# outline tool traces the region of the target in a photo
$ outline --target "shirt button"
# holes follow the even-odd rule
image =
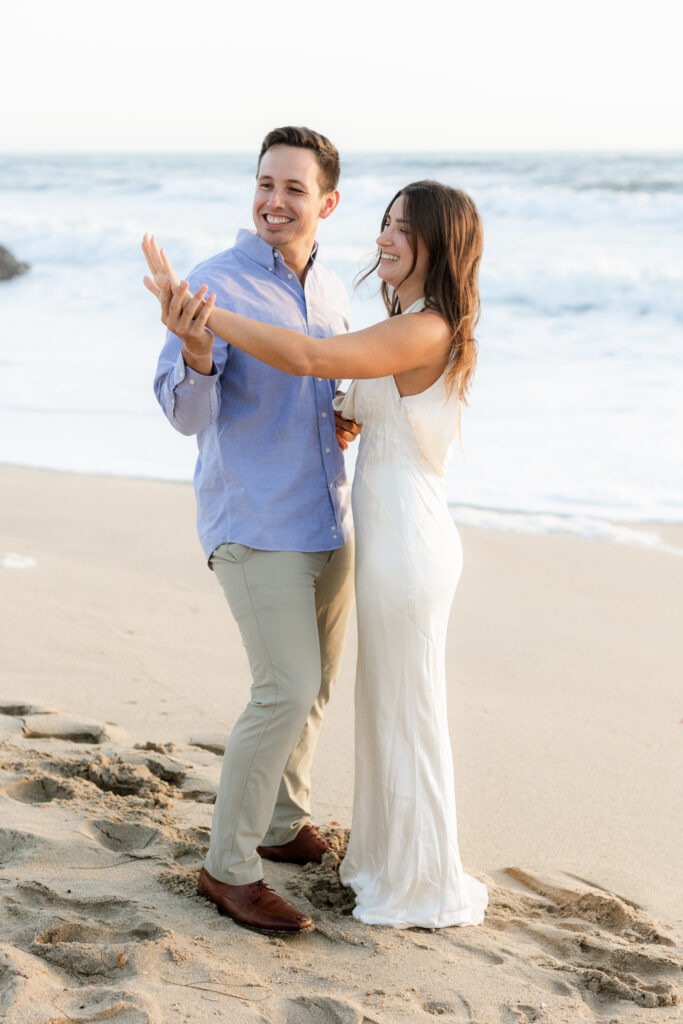
[[[336,532],[336,526],[332,526],[331,529],[333,533]]]
[[[317,377],[317,381],[322,382],[323,378]]]
[[[271,273],[273,271],[273,267],[268,267],[268,269]]]
[[[323,411],[321,414],[322,418],[326,418],[327,417],[327,413]]]
[[[196,382],[194,378],[190,378],[190,383],[191,385],[195,385]]]
[[[328,447],[325,448],[325,453],[328,454],[330,453],[330,448]]]
[[[290,279],[294,276],[290,273],[288,273],[288,279]]]

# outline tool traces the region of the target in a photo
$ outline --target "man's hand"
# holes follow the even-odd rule
[[[170,282],[166,280],[161,291],[161,319],[168,329],[183,341],[182,355],[187,366],[204,375],[211,374],[213,366],[212,352],[214,337],[206,327],[207,322],[216,300],[216,294],[207,295],[208,286],[202,284],[195,294],[188,297],[188,281],[181,281],[173,291]]]
[[[362,424],[359,424],[354,421],[343,418],[339,412],[335,411],[335,427],[337,440],[340,447],[344,452],[348,448],[348,444],[354,441],[358,436],[361,430]]]

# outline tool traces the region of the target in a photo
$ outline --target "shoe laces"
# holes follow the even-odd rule
[[[326,838],[317,826],[312,823],[307,823],[304,827],[318,839],[324,842],[328,842]]]
[[[252,884],[254,891],[250,903],[255,903],[260,899],[264,890],[275,894],[275,890],[262,879],[256,881]]]

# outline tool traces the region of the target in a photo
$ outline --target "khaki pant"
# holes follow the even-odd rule
[[[215,878],[229,884],[245,884],[264,877],[256,846],[279,845],[291,841],[310,818],[310,771],[325,708],[339,668],[353,597],[353,536],[340,550],[317,552],[263,551],[232,543],[219,546],[210,559],[241,633],[253,676],[250,701],[233,728],[226,746],[205,868]]]

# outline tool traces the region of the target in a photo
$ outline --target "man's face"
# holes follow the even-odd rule
[[[257,183],[253,206],[253,217],[258,235],[271,245],[283,251],[292,245],[312,248],[317,230],[318,220],[329,215],[338,203],[338,192],[322,193],[320,185],[320,168],[316,155],[312,150],[284,145],[277,145],[268,150],[262,158],[257,177]]]

